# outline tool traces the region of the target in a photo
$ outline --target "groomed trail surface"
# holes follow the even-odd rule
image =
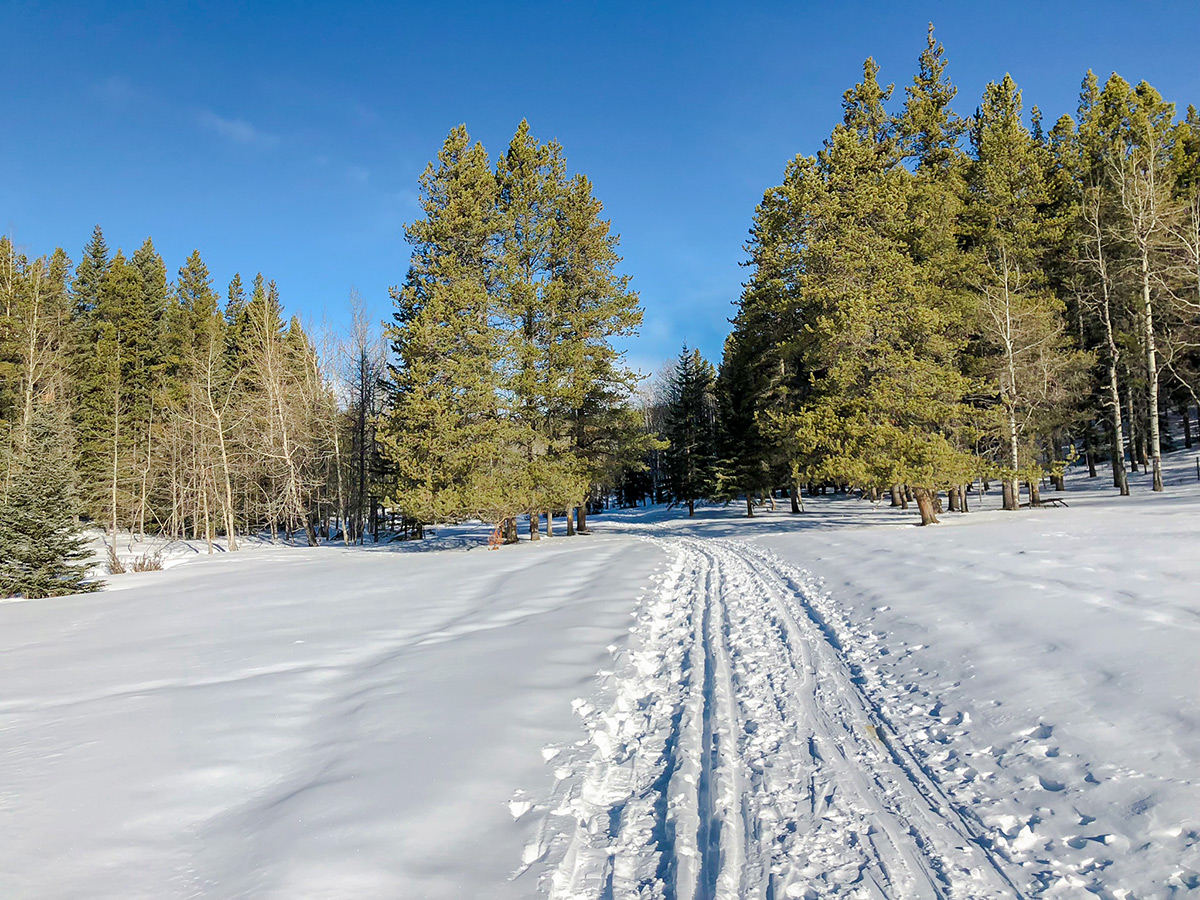
[[[1198,539],[1189,496],[1143,511],[1110,515],[1104,501],[1029,521],[1020,530],[999,514],[981,514],[933,532],[877,526],[789,530],[782,517],[730,528],[719,518],[693,525],[633,521],[627,527],[670,559],[639,605],[632,634],[598,696],[574,701],[589,738],[572,746],[547,749],[556,780],[524,862],[540,864],[542,891],[555,900],[779,900],[839,897],[873,900],[1097,897],[1112,900],[1200,896],[1200,709],[1195,690],[1200,609],[1191,581],[1192,558],[1178,551]],[[1117,548],[1130,526],[1147,537],[1138,564],[1122,563]]]
[[[805,575],[769,553],[737,540],[672,538],[663,542],[673,562],[639,612],[639,641],[630,651],[609,710],[581,709],[590,726],[592,751],[576,788],[560,797],[530,857],[549,853],[560,861],[548,878],[549,895],[557,900],[664,898],[668,900],[737,900],[741,898],[999,898],[1020,896],[977,820],[942,793],[863,688],[863,677],[840,643]],[[555,819],[577,823],[555,833]],[[559,772],[565,785],[571,767]]]

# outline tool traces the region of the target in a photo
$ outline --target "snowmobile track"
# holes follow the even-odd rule
[[[576,702],[591,734],[584,753],[558,767],[559,787],[525,863],[544,858],[552,865],[544,887],[554,900],[782,900],[824,897],[956,900],[1021,897],[970,811],[956,808],[885,717],[843,649],[838,633],[805,587],[806,577],[770,553],[742,542],[722,539],[653,538],[671,557],[670,567],[640,606],[629,649],[616,674],[615,699],[606,711]]]

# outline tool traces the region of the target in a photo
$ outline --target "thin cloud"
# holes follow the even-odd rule
[[[205,110],[197,113],[197,124],[202,128],[238,145],[269,148],[278,144],[279,140],[278,136],[263,130],[242,119],[225,118],[210,110]]]
[[[351,119],[359,124],[372,125],[379,124],[382,120],[380,114],[366,104],[356,100],[349,101],[348,109]]]
[[[145,98],[145,92],[123,76],[115,75],[110,76],[91,86],[90,92],[102,102],[113,107],[127,107]]]

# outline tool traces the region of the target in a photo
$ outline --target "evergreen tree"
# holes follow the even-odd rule
[[[98,305],[100,301],[101,284],[108,270],[109,264],[109,251],[100,226],[96,225],[90,240],[83,250],[83,254],[76,271],[73,286],[77,316],[85,324],[89,315]]]
[[[958,338],[936,292],[929,290],[907,241],[913,177],[900,164],[894,133],[881,106],[892,90],[879,88],[875,63],[866,61],[863,82],[845,95],[846,115],[810,169],[804,214],[808,220],[798,295],[805,329],[803,368],[813,374],[812,396],[795,412],[778,418],[797,480],[851,483],[875,490],[893,484],[909,484],[916,495],[924,523],[935,521],[933,497],[937,490],[963,483],[971,467],[969,458],[951,438],[966,413],[961,402],[968,386],[957,366]]]
[[[1021,121],[1021,94],[1010,76],[988,85],[973,127],[972,140],[975,156],[970,175],[970,191],[967,209],[968,234],[974,256],[973,283],[977,292],[980,372],[991,380],[998,398],[997,434],[1000,442],[1005,509],[1018,509],[1020,477],[1035,486],[1042,473],[1034,440],[1045,425],[1044,416],[1063,401],[1064,392],[1087,361],[1072,349],[1063,317],[1063,302],[1048,287],[1044,260],[1064,223],[1050,215],[1051,197],[1045,176],[1052,166],[1046,147],[1038,142]]]
[[[529,493],[522,499],[512,498],[530,514],[531,537],[537,539],[536,518],[539,510],[565,505],[580,489],[563,457],[552,453],[554,441],[550,419],[551,408],[558,406],[560,384],[551,366],[552,347],[562,312],[554,305],[560,295],[549,289],[552,262],[550,256],[557,202],[566,176],[561,150],[556,142],[541,144],[531,134],[527,121],[522,120],[505,154],[497,162],[495,286],[508,340],[507,387],[514,401],[508,415],[512,438],[519,443],[526,471],[516,484]]]
[[[555,468],[558,505],[577,508],[579,529],[586,531],[587,497],[593,488],[613,485],[621,471],[639,468],[642,456],[658,444],[644,429],[641,416],[630,403],[639,375],[625,365],[623,354],[614,347],[613,340],[635,336],[643,318],[638,296],[630,287],[630,278],[617,273],[619,237],[611,231],[610,223],[602,218],[603,206],[593,193],[591,182],[581,174],[559,186],[549,248],[550,281],[545,290],[552,316],[549,320],[548,362],[552,387],[548,397],[547,416],[551,463]]]
[[[800,403],[807,380],[796,366],[795,339],[800,332],[795,295],[802,238],[797,232],[799,199],[798,170],[791,165],[783,186],[768,191],[756,211],[747,251],[752,272],[739,301],[731,332],[726,341],[716,385],[718,412],[719,495],[727,499],[744,495],[748,517],[753,515],[753,494],[769,492],[774,486],[788,482],[795,512],[799,512],[797,484],[790,482],[786,454],[771,420]]]
[[[439,153],[421,177],[423,217],[405,229],[413,251],[406,282],[392,293],[397,310],[386,333],[396,359],[390,370],[392,397],[390,414],[380,431],[380,442],[396,472],[397,484],[390,501],[421,522],[439,522],[475,516],[499,522],[521,511],[530,492],[526,459],[512,453],[521,444],[519,432],[513,426],[501,366],[508,350],[507,336],[497,323],[501,312],[494,297],[496,266],[494,244],[497,191],[496,180],[483,147],[472,143],[464,125],[452,130]]]
[[[0,596],[49,597],[95,590],[101,586],[99,582],[87,581],[89,551],[80,528],[75,522],[71,493],[71,469],[68,445],[69,424],[60,398],[44,396],[37,400],[27,436],[17,451],[12,479],[7,491],[0,499]]]
[[[715,450],[715,423],[716,407],[714,395],[715,373],[710,363],[703,359],[698,350],[690,350],[684,345],[669,382],[664,436],[668,443],[665,453],[665,466],[669,489],[675,502],[687,504],[690,517],[694,515],[696,500],[712,496],[716,487]]]

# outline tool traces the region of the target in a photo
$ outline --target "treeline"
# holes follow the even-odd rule
[[[1109,460],[1116,489],[1128,494],[1127,470],[1146,470],[1153,490],[1162,490],[1161,452],[1170,439],[1164,425],[1169,411],[1181,412],[1189,447],[1200,338],[1200,117],[1191,106],[1183,117],[1148,84],[1131,85],[1115,74],[1102,86],[1090,71],[1084,79],[1075,117],[1064,115],[1047,129],[1037,106],[1025,114],[1021,93],[1010,76],[988,85],[973,116],[956,114],[944,51],[931,30],[916,75],[898,104],[869,59],[861,82],[843,94],[844,117],[816,155],[796,157],[757,208],[748,249],[750,274],[716,375],[685,351],[668,386],[666,430],[673,443],[664,470],[675,498],[762,496],[782,487],[798,498],[803,485],[847,485],[902,506],[915,498],[924,523],[935,521],[944,495],[951,510],[965,505],[967,484],[999,479],[1006,510],[1041,502],[1038,485],[1047,474],[1061,485],[1063,466],[1082,453],[1094,474],[1097,460]]]
[[[360,541],[388,529],[419,537],[425,524],[477,518],[499,523],[498,538],[515,541],[515,517],[528,513],[536,537],[543,515],[567,514],[567,531],[586,530],[587,506],[654,446],[630,400],[639,376],[624,365],[612,340],[636,333],[642,318],[637,296],[618,270],[617,242],[584,175],[569,176],[560,145],[534,140],[525,122],[494,167],[482,147],[457,127],[421,179],[423,216],[406,230],[413,249],[408,277],[393,293],[396,311],[385,340],[353,297],[351,333],[316,344],[297,318],[286,319],[276,285],[259,274],[247,286],[237,275],[220,296],[198,251],[171,278],[149,238],[132,255],[110,251],[99,226],[75,265],[63,250],[32,260],[0,237],[0,522],[4,527],[0,592],[33,595],[77,589],[82,582],[80,522],[104,527],[112,550],[120,533],[186,538],[238,549],[238,535],[263,532]]]
[[[199,253],[193,253],[170,282],[162,259],[149,239],[131,255],[110,251],[98,226],[74,269],[64,250],[32,261],[16,251],[10,240],[0,238],[0,302],[4,316],[0,330],[0,438],[4,464],[1,500],[6,498],[41,411],[53,409],[73,513],[109,531],[207,540],[224,534],[230,549],[237,549],[237,535],[265,529],[307,532],[313,542],[323,502],[332,510],[353,465],[339,450],[353,430],[315,347],[296,317],[285,321],[276,285],[257,274],[248,287],[236,275],[221,298]]]

